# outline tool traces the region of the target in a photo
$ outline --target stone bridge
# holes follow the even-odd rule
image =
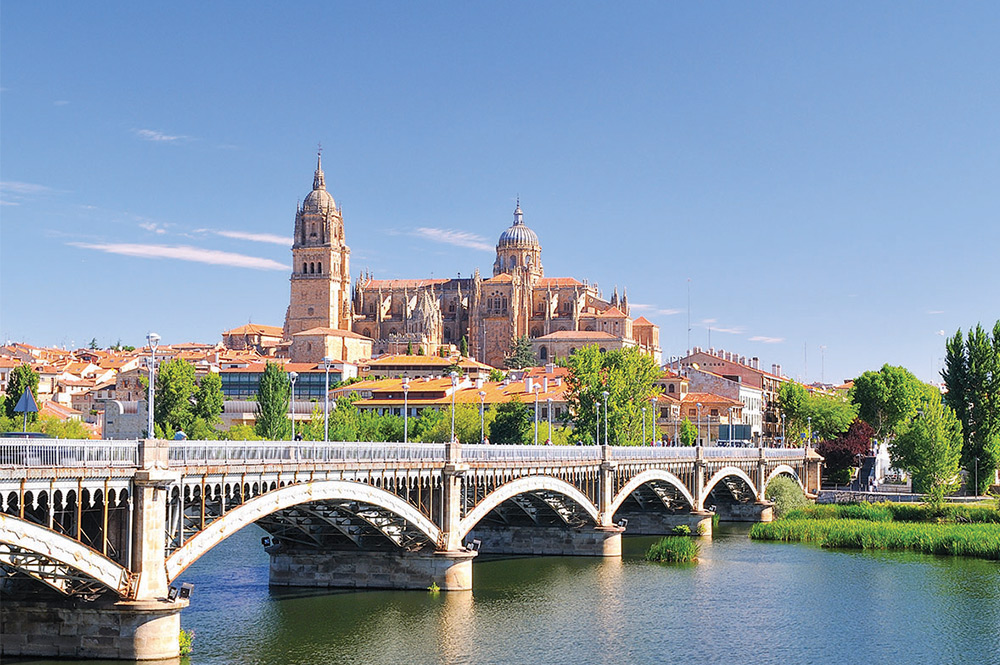
[[[166,441],[49,441],[0,438],[0,654],[148,659],[176,657],[180,610],[190,602],[174,583],[186,568],[227,537],[253,522],[265,530],[271,585],[351,587],[471,589],[473,559],[479,553],[621,556],[621,534],[661,534],[682,523],[709,534],[713,515],[738,520],[770,519],[764,492],[772,478],[782,475],[795,479],[810,495],[819,491],[821,458],[808,449],[462,445],[458,444]]]

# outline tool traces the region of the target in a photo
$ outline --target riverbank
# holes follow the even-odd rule
[[[755,540],[814,543],[829,548],[872,550],[905,550],[923,553],[970,557],[1000,561],[1000,511],[992,506],[954,506],[932,507],[924,505],[881,503],[876,504],[861,503],[841,505],[816,505],[792,511],[776,522],[755,524],[750,531],[750,537]]]

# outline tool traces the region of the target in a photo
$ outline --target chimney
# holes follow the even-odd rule
[[[482,389],[484,384],[484,380],[482,376],[480,376],[476,378],[475,385],[476,390],[480,390]]]
[[[758,357],[753,357],[751,360],[751,365],[755,370],[759,370],[760,366],[759,359]]]
[[[708,350],[708,354],[711,355],[716,355],[716,351],[714,347],[710,347]]]
[[[550,374],[554,373],[555,367],[554,363],[549,363],[545,365],[545,373]]]
[[[525,388],[525,392],[530,394],[533,390],[533,382],[531,376],[525,376],[524,380]]]
[[[745,365],[746,363],[746,357],[744,356],[740,356],[739,361],[739,363]]]
[[[544,378],[543,376],[543,388],[542,392],[547,393],[549,390],[548,383],[549,385],[549,379],[546,375]]]
[[[773,364],[772,363],[771,369],[771,373],[775,375],[779,375],[778,366],[779,365]]]

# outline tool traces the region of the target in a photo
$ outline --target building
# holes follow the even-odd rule
[[[220,370],[219,374],[221,381],[223,394],[226,400],[249,400],[256,397],[260,380],[266,368],[266,362],[256,362],[234,367],[230,367]],[[325,367],[318,363],[297,363],[289,362],[282,365],[282,370],[287,373],[293,372],[297,374],[295,386],[295,400],[316,400],[320,401],[324,399],[327,376]],[[329,377],[329,384],[334,385],[344,380],[357,377],[357,365],[333,360],[330,364]]]

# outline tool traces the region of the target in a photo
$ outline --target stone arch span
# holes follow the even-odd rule
[[[738,467],[732,466],[727,466],[718,471],[706,482],[702,496],[698,505],[704,505],[704,501],[708,498],[711,492],[722,479],[729,476],[735,476],[740,478],[745,481],[756,499],[759,499],[757,491],[757,486],[747,473]]]
[[[275,512],[301,504],[326,500],[342,500],[359,501],[379,506],[398,515],[413,525],[433,543],[438,543],[441,529],[415,507],[393,494],[367,484],[338,480],[329,480],[287,485],[249,500],[225,514],[189,540],[166,560],[167,577],[171,581],[209,550],[244,527]]]
[[[94,580],[125,597],[129,594],[131,583],[131,573],[119,564],[96,551],[67,536],[41,526],[10,515],[0,514],[0,544],[22,549],[44,557]],[[6,548],[0,547],[0,561],[15,568],[19,567],[15,556]]]
[[[526,476],[500,486],[462,519],[459,525],[458,540],[463,539],[476,525],[480,521],[495,508],[504,502],[518,495],[543,490],[555,492],[565,496],[581,506],[596,525],[600,525],[600,517],[597,509],[587,496],[571,484],[550,476]]]
[[[697,502],[689,490],[677,476],[667,471],[659,469],[649,469],[635,476],[623,487],[615,497],[610,508],[610,514],[612,518],[624,502],[633,492],[643,485],[652,481],[662,481],[668,483],[678,489],[693,509]]]
[[[776,477],[783,474],[791,476],[799,485],[803,490],[805,489],[802,481],[795,469],[788,465],[781,464],[771,471],[766,480],[765,485],[764,483],[765,490],[770,482]]]

